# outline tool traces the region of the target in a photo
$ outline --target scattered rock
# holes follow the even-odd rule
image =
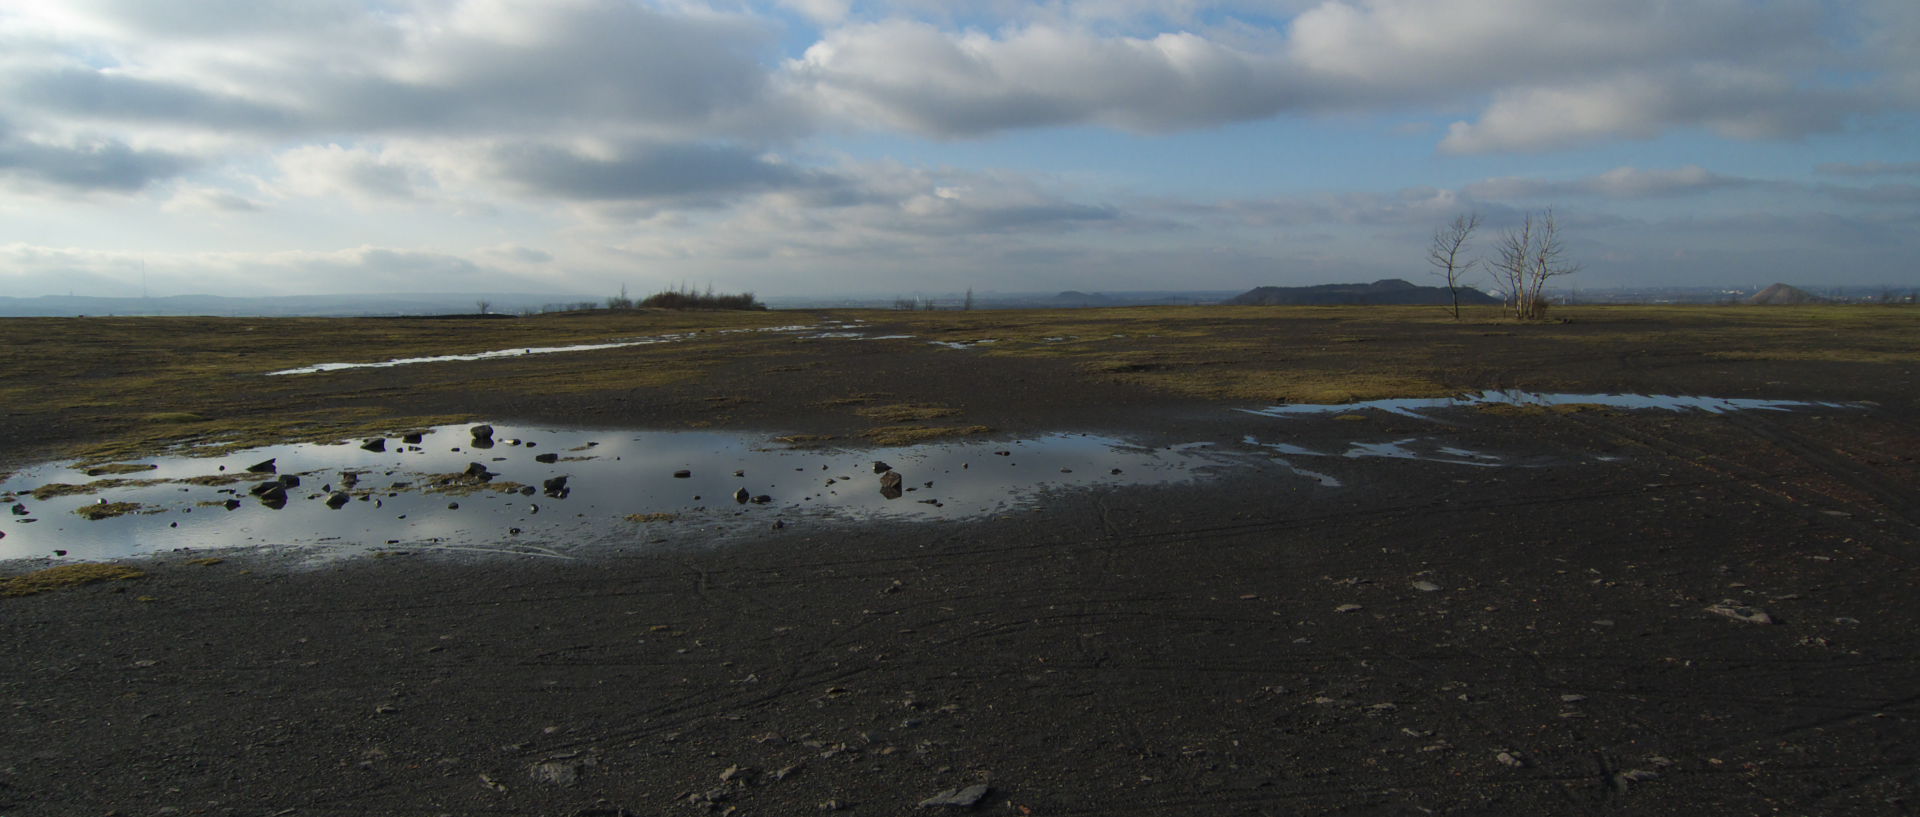
[[[465,476],[482,481],[487,481],[497,475],[489,471],[489,470],[484,464],[477,462],[470,462],[468,466],[463,473]]]
[[[478,776],[482,786],[498,793],[505,793],[509,791],[509,788],[495,779],[485,774],[482,774]]]
[[[745,504],[751,499],[749,492],[744,488],[740,488],[734,492],[733,497],[738,504]]]
[[[17,516],[23,516],[29,513],[28,509],[21,503],[16,503],[10,507],[11,513]]]
[[[277,458],[271,458],[267,460],[248,466],[245,470],[252,473],[273,473],[277,470],[276,461]]]
[[[278,482],[284,486],[290,488],[300,486],[301,480],[299,476],[292,474],[285,474],[278,477]]]
[[[1617,791],[1624,793],[1628,788],[1630,784],[1644,782],[1660,778],[1659,773],[1649,769],[1633,769],[1613,774],[1612,779],[1612,784]]]
[[[567,486],[568,475],[561,475],[544,481],[542,487],[545,494],[550,497],[562,498],[571,491]]]
[[[558,462],[559,456],[557,453],[548,452],[540,454],[534,458],[537,462],[550,464]]]
[[[469,429],[470,435],[475,441],[484,440],[490,441],[495,431],[491,425],[482,425],[473,426]]]
[[[1344,613],[1355,612],[1364,609],[1362,605],[1350,603],[1337,606],[1333,612],[1340,613]]]
[[[271,480],[256,484],[250,489],[249,494],[266,500],[269,496],[276,496],[283,502],[286,498],[286,486],[277,480]]]
[[[1495,759],[1500,763],[1509,767],[1516,768],[1525,768],[1527,765],[1527,761],[1518,755],[1507,751],[1498,752]]]
[[[673,477],[677,479],[689,479],[692,475],[690,470],[681,469],[683,470],[678,470],[673,473]]]
[[[1559,696],[1561,701],[1567,703],[1577,703],[1587,700],[1587,696],[1575,693],[1570,693]]]
[[[753,497],[751,501],[755,504],[760,504],[762,505],[771,503],[773,501],[771,495],[758,495]]]
[[[365,441],[360,447],[364,450],[374,452],[382,452],[386,451],[386,440],[383,438],[375,438]]]
[[[1442,589],[1439,585],[1430,581],[1422,580],[1411,582],[1411,587],[1416,590],[1423,592],[1436,592]]]
[[[1722,602],[1705,608],[1706,612],[1749,623],[1763,625],[1775,624],[1776,620],[1767,612],[1760,608],[1742,605],[1732,600],[1723,600]]]
[[[406,434],[402,436],[402,442],[410,444],[419,444],[423,442],[423,434],[416,432]]]
[[[963,788],[945,790],[918,803],[919,808],[946,807],[965,809],[973,807],[985,798],[990,789],[986,784],[976,784]]]
[[[326,501],[326,505],[331,508],[336,510],[348,504],[351,500],[351,496],[344,492],[335,492],[330,495]]]
[[[883,474],[891,470],[891,466],[883,461],[874,461],[872,465],[874,474]]]
[[[563,787],[571,787],[578,784],[584,770],[584,764],[570,760],[551,760],[531,765],[528,770],[528,777],[534,782]]]

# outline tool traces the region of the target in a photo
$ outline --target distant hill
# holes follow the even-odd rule
[[[487,300],[493,313],[508,313],[570,303],[599,303],[599,299],[587,296],[532,295],[521,293],[488,293],[454,294],[410,293],[232,297],[209,295],[186,295],[148,298],[128,297],[63,296],[18,297],[0,296],[0,317],[36,317],[181,315],[279,317],[284,316],[391,316],[432,315],[476,312],[478,300]]]
[[[1795,305],[1827,302],[1828,299],[1817,296],[1796,287],[1782,283],[1776,283],[1745,299],[1744,303],[1754,305]]]
[[[1062,292],[1046,300],[1053,305],[1072,307],[1101,306],[1113,305],[1122,302],[1117,299],[1101,293],[1089,293],[1071,290]]]
[[[1451,305],[1453,296],[1446,287],[1416,285],[1401,279],[1386,279],[1367,284],[1333,284],[1299,287],[1259,287],[1225,301],[1228,305]],[[1502,301],[1474,288],[1462,288],[1459,292],[1459,303],[1463,305],[1497,305]]]

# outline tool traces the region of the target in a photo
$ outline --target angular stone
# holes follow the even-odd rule
[[[989,793],[989,787],[984,784],[976,784],[967,787],[945,790],[918,803],[918,807],[923,808],[945,807],[965,809],[974,807]]]

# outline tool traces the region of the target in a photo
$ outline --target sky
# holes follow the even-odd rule
[[[1476,255],[1527,214],[1553,209],[1580,287],[1920,285],[1920,3],[1913,0],[950,0],[10,0],[0,4],[0,295],[246,295],[449,292],[636,295],[680,285],[772,295],[1235,289],[1400,278],[1438,284],[1424,258],[1434,231],[1462,213],[1482,216]]]

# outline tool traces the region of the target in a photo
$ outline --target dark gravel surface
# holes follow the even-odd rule
[[[1920,540],[1920,426],[1908,408],[1887,407],[1720,415],[1630,411],[1507,417],[1460,411],[1441,423],[1387,415],[1287,420],[1285,439],[1308,445],[1417,436],[1526,457],[1525,469],[1386,459],[1296,460],[1343,481],[1331,489],[1274,464],[1233,468],[1191,485],[1038,495],[1028,510],[965,522],[846,525],[793,517],[787,527],[712,542],[608,543],[587,560],[473,559],[421,551],[305,569],[284,553],[236,554],[209,566],[177,554],[148,560],[144,579],[0,601],[0,815],[33,815],[1210,814],[1907,814],[1920,799],[1920,634],[1913,597]],[[1045,365],[1020,363],[993,400],[980,372],[945,375],[968,420],[1011,430],[1093,430],[1159,441],[1228,440],[1276,421],[1126,392],[1064,397],[1047,388]],[[845,425],[777,383],[727,422],[784,431]],[[687,396],[640,408],[527,401],[511,419],[689,419],[700,402]],[[1722,601],[1773,620],[1757,625],[1708,611]],[[968,806],[919,804],[949,791]]]
[[[1330,488],[1277,462],[1240,464],[1192,484],[1041,494],[1020,510],[977,520],[853,525],[794,515],[783,529],[594,543],[575,561],[406,552],[313,568],[291,553],[170,554],[139,562],[147,577],[0,601],[0,815],[305,815],[1006,814],[1010,815],[1635,814],[1909,814],[1920,800],[1920,618],[1913,600],[1920,547],[1920,408],[1909,366],[1717,359],[1659,343],[1596,345],[1578,361],[1467,353],[1445,381],[1468,389],[1576,382],[1591,390],[1872,401],[1857,408],[1726,414],[1631,412],[1503,415],[1458,411],[1428,421],[1363,410],[1364,420],[1261,418],[1112,381],[1065,361],[929,351],[920,343],[799,344],[772,338],[703,361],[703,377],[663,387],[537,391],[469,387],[557,363],[526,359],[334,374],[267,397],[223,396],[223,417],[373,406],[398,416],[464,413],[503,423],[830,434],[852,446],[870,425],[846,399],[953,407],[952,425],[990,425],[1000,437],[1083,430],[1154,443],[1235,442],[1248,433],[1321,450],[1411,438],[1508,456],[1505,468],[1402,459],[1290,458],[1341,483]],[[102,414],[37,413],[23,403],[0,413],[0,465],[102,437]],[[635,365],[640,356],[582,352],[580,371]]]

